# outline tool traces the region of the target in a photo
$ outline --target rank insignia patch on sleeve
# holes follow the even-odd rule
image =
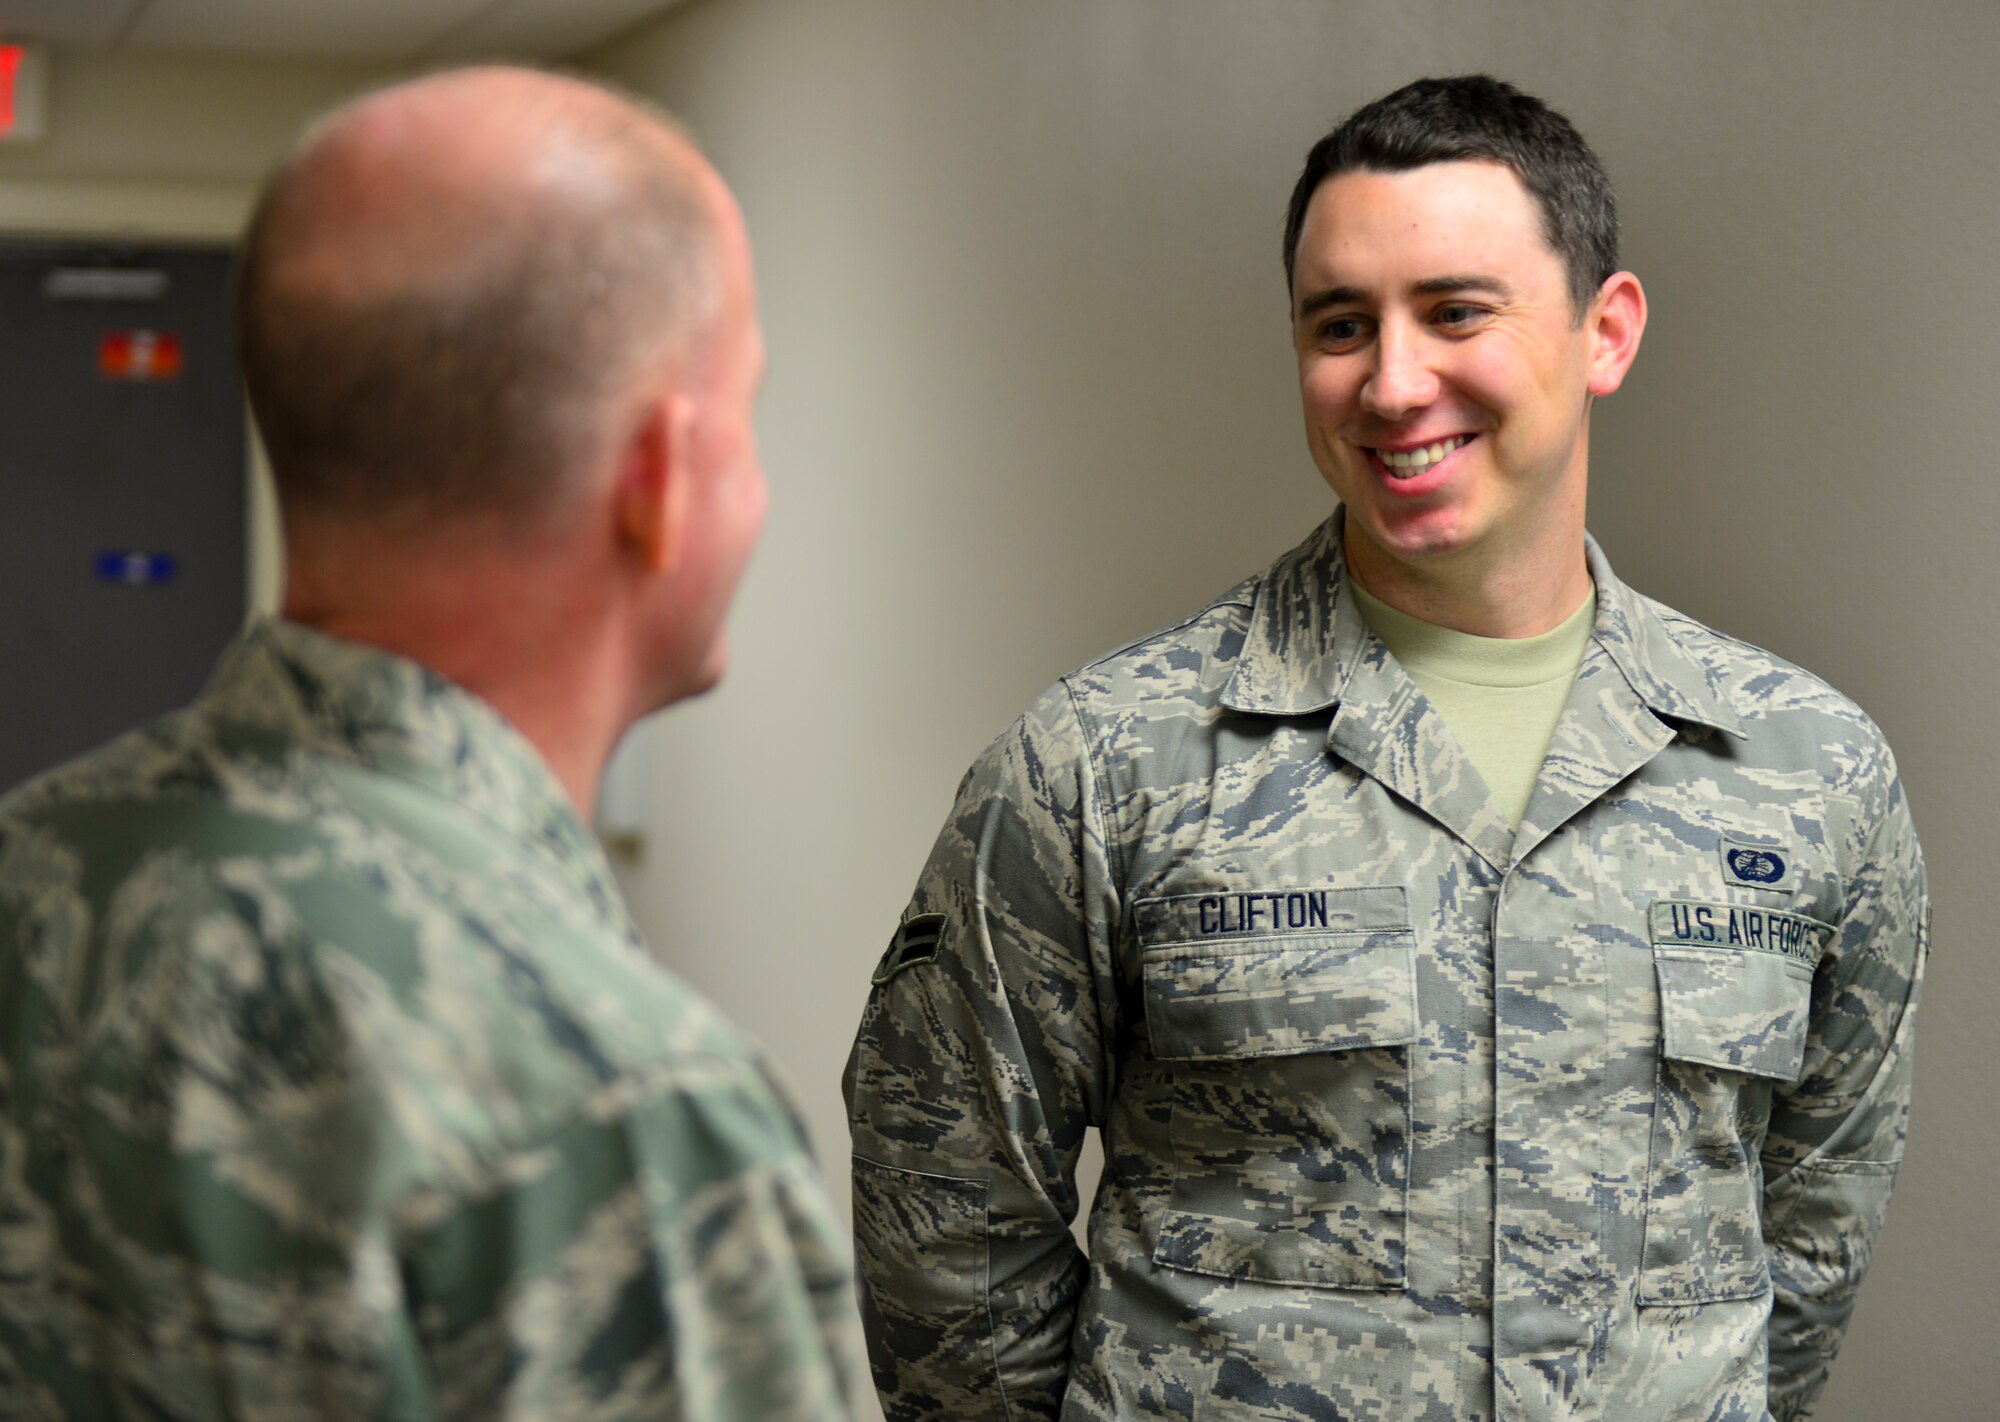
[[[902,923],[894,935],[872,979],[876,986],[885,983],[906,968],[935,961],[940,950],[943,931],[947,920],[944,914],[931,913],[914,916]]]

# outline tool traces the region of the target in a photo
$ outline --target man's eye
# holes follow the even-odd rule
[[[1482,309],[1471,305],[1453,303],[1438,308],[1434,315],[1438,323],[1446,326],[1461,327],[1474,324],[1486,314]]]
[[[1327,344],[1338,345],[1352,344],[1363,335],[1363,323],[1357,318],[1335,318],[1322,324],[1319,330],[1319,338]]]

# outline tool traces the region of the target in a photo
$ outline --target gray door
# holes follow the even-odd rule
[[[187,249],[109,250],[82,245],[0,244],[0,790],[191,698],[245,614],[245,436],[240,388],[227,336],[227,251]]]

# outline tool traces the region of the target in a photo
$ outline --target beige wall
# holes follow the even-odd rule
[[[247,217],[258,179],[282,156],[304,123],[348,94],[395,76],[383,66],[345,62],[108,54],[57,50],[51,57],[46,135],[38,144],[0,148],[0,234],[67,236],[226,245],[234,241]],[[268,475],[254,441],[249,469],[249,588],[253,607],[276,606],[281,562]]]
[[[353,62],[109,54],[57,49],[51,57],[46,137],[36,144],[0,147],[0,228],[19,230],[227,239],[233,237],[248,209],[255,182],[288,147],[304,122],[351,92],[389,77],[386,67]]]
[[[2000,163],[2000,107],[1987,101],[2000,9],[1972,3],[1674,3],[1244,0],[702,0],[596,55],[597,64],[685,113],[742,196],[759,252],[773,362],[761,422],[777,503],[736,620],[737,663],[725,688],[652,731],[653,829],[648,861],[628,878],[638,915],[671,959],[776,1048],[840,1188],[843,1132],[835,1084],[867,982],[965,762],[1054,674],[1193,606],[1286,547],[1329,507],[1298,436],[1277,251],[1282,201],[1308,142],[1354,104],[1419,74],[1489,68],[1551,98],[1593,138],[1620,183],[1630,264],[1649,285],[1654,323],[1628,389],[1599,409],[1593,524],[1623,574],[1645,590],[1824,673],[1874,712],[1898,747],[1934,872],[1937,914],[1913,1147],[1887,1239],[1822,1419],[1988,1416],[2000,1381],[1986,1288],[2000,1269],[1990,1212],[2000,1139],[1991,1110],[2000,978],[1982,964],[1977,895],[2000,834],[1987,725],[2000,698],[2000,653],[1986,626],[2000,583],[1990,544],[2000,513],[1988,388],[2000,372],[2000,230],[1991,177]]]

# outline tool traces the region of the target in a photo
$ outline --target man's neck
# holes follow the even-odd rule
[[[1347,566],[1358,583],[1383,604],[1434,625],[1482,637],[1511,639],[1539,636],[1563,624],[1590,596],[1593,586],[1581,537],[1577,538],[1570,555],[1518,559],[1490,567],[1403,564],[1390,560],[1366,543],[1350,543]]]
[[[631,718],[626,713],[627,692],[606,617],[571,608],[572,616],[550,610],[561,603],[528,580],[518,583],[513,601],[518,612],[496,621],[492,608],[504,605],[491,590],[485,598],[386,597],[382,588],[371,589],[366,600],[320,596],[294,578],[282,615],[331,636],[378,648],[416,662],[485,700],[538,750],[585,820],[591,816],[600,773]]]

